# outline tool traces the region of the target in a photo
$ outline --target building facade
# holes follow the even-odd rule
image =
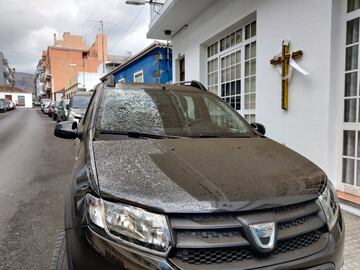
[[[16,70],[10,67],[7,59],[1,51],[0,53],[0,85],[8,84],[13,85],[15,85],[15,79],[14,75]]]
[[[75,92],[80,91],[90,91],[95,89],[96,85],[100,83],[100,79],[101,73],[82,72],[78,72],[73,75],[69,80],[64,91],[62,96],[66,99],[70,99],[70,98]]]
[[[114,75],[116,82],[125,82],[130,83],[134,82],[157,83],[163,83],[163,84],[172,82],[172,52],[171,45],[165,43],[155,42],[137,54],[132,57],[127,61],[113,70],[101,78],[103,79],[110,75]]]
[[[46,97],[50,98],[50,93],[47,97],[46,94],[47,92],[45,88],[46,81],[45,80],[46,62],[45,64],[46,55],[46,51],[42,51],[42,56],[37,65],[34,76],[34,89],[33,93],[35,101],[39,101],[43,98]],[[51,90],[51,87],[48,89]]]
[[[299,1],[277,0],[227,0],[221,1],[199,0],[195,1],[185,0],[167,0],[160,10],[152,13],[148,34],[148,38],[172,40],[173,46],[173,77],[178,81],[182,76],[187,80],[196,79],[207,85],[210,91],[220,96],[250,122],[260,122],[266,126],[267,136],[295,150],[311,160],[323,169],[339,190],[354,194],[360,195],[360,150],[360,130],[359,55],[359,36],[360,0],[307,0]],[[291,61],[290,77],[282,75],[282,65],[271,65],[270,60],[278,57],[282,50],[282,44],[290,41],[290,53],[300,49],[303,53],[302,57]],[[282,80],[289,79],[289,106],[287,110],[282,109]]]
[[[53,45],[49,46],[39,63],[37,71],[41,69],[41,74],[39,75],[42,79],[44,84],[43,87],[46,96],[56,100],[63,95],[59,92],[63,92],[69,79],[75,74],[79,72],[97,72],[97,67],[102,63],[107,61],[107,39],[106,35],[97,35],[93,44],[89,46],[85,43],[82,36],[72,35],[69,33],[63,33],[63,39],[58,39],[54,33]]]
[[[8,85],[0,85],[0,98],[5,98],[9,100],[11,100],[17,104],[19,108],[32,108],[32,93],[30,93],[17,87],[10,84],[6,84]]]

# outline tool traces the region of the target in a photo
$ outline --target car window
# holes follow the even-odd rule
[[[135,132],[148,133],[160,135],[169,135],[194,137],[203,136],[251,136],[252,133],[248,125],[242,117],[228,106],[220,99],[214,95],[208,93],[193,91],[187,91],[141,89],[136,90],[118,89],[106,89],[101,102],[97,119],[96,128],[101,131],[120,132],[118,133]]]
[[[91,95],[75,95],[71,97],[70,103],[70,107],[73,108],[85,108],[87,107],[89,102],[91,98]]]

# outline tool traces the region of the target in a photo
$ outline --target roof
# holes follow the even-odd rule
[[[108,60],[104,63],[108,64],[108,63],[112,64],[110,63],[115,63],[122,64],[129,60],[132,57],[128,56],[114,55],[108,55]]]
[[[74,51],[89,52],[89,49],[82,49],[76,48],[72,48],[57,46],[48,46],[49,49],[61,50],[68,51]]]
[[[29,92],[19,88],[15,86],[9,85],[0,85],[0,92],[13,93],[18,93],[31,94],[33,93],[29,93]]]
[[[120,70],[129,65],[135,61],[139,59],[150,52],[157,48],[170,48],[173,46],[170,44],[164,43],[156,41],[132,57],[127,61],[114,69],[110,72],[106,74],[99,79],[102,81],[104,81],[106,77],[115,73]]]

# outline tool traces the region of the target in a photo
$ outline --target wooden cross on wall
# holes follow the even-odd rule
[[[289,71],[290,59],[296,59],[300,58],[303,54],[302,50],[300,50],[290,53],[290,43],[287,39],[282,42],[282,51],[280,56],[275,57],[269,61],[272,65],[276,65],[281,64],[282,66],[281,72],[282,78],[282,95],[281,106],[283,110],[288,110],[288,106],[289,76]]]

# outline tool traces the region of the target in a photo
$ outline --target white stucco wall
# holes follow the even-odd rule
[[[304,0],[300,1],[278,0],[241,0],[217,1],[201,14],[195,21],[189,22],[188,27],[175,36],[173,42],[173,59],[175,63],[178,56],[185,55],[185,72],[186,80],[197,79],[206,84],[206,58],[205,46],[214,41],[213,36],[223,31],[245,18],[251,13],[256,12],[257,28],[257,78],[256,115],[257,121],[265,125],[269,137],[299,152],[320,166],[329,176],[331,180],[335,183],[339,170],[338,158],[339,148],[339,127],[341,119],[338,115],[341,111],[339,97],[339,91],[341,83],[335,75],[341,77],[343,68],[341,58],[330,56],[343,52],[340,44],[344,43],[344,37],[338,32],[345,29],[332,29],[332,24],[342,20],[336,15],[345,4],[334,4],[335,11],[331,0]],[[281,108],[281,81],[279,73],[268,61],[281,50],[281,43],[284,38],[289,38],[291,42],[291,51],[301,49],[304,53],[303,57],[296,62],[310,73],[307,77],[294,71],[289,86],[289,110],[284,112]],[[175,64],[174,75],[177,79],[177,68]],[[339,36],[341,40],[333,38]],[[336,67],[330,65],[337,63]]]
[[[6,95],[12,95],[12,101],[18,103],[18,96],[25,96],[25,106],[21,108],[32,108],[32,94],[30,93],[14,93],[8,92],[10,93],[4,92],[0,92],[0,98],[5,98]]]

